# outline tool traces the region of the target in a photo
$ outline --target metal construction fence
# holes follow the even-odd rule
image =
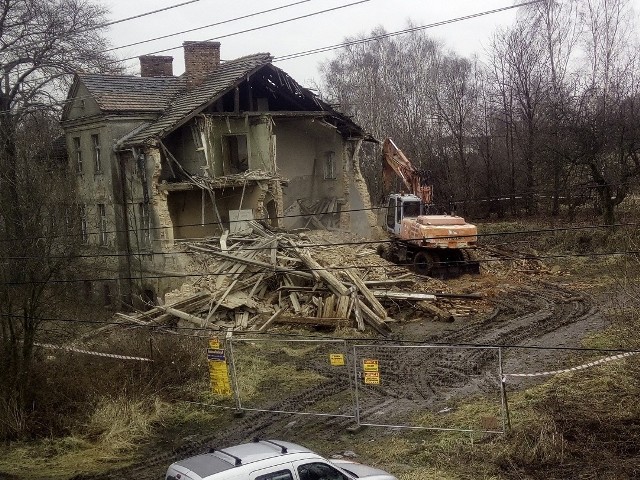
[[[350,340],[307,338],[306,339],[234,337],[227,339],[226,348],[234,400],[238,410],[352,418],[359,425],[422,429],[495,432],[504,433],[506,419],[501,367],[501,350],[496,347],[478,347],[396,344],[373,341],[362,343]],[[472,399],[483,403],[481,417],[458,406]]]

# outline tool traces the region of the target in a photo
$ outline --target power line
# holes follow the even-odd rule
[[[593,225],[569,227],[561,227],[546,229],[537,229],[481,233],[474,235],[458,235],[435,237],[406,238],[405,241],[423,241],[447,239],[456,239],[474,236],[479,238],[514,235],[556,233],[566,231],[573,231],[616,228],[621,227],[639,227],[640,223],[621,223],[612,225]],[[144,251],[134,254],[126,253],[80,254],[70,257],[66,255],[47,255],[46,258],[54,259],[73,258],[97,258],[126,257],[146,255],[162,255],[189,254],[196,253],[192,250],[179,250],[175,251]],[[308,243],[295,246],[279,245],[279,249],[286,250],[300,248],[356,246],[367,245],[376,245],[395,242],[396,240],[390,239],[347,241],[326,243]],[[259,251],[272,248],[268,247],[238,246],[233,252]],[[23,260],[44,258],[37,256],[7,256],[3,259],[12,260]],[[197,242],[207,241],[206,239],[192,239]],[[193,225],[182,225],[178,227],[195,226],[200,226],[200,224]],[[99,233],[92,233],[89,235],[99,235]],[[180,240],[189,241],[184,239]]]
[[[639,349],[616,348],[575,347],[530,345],[489,343],[455,342],[444,342],[418,341],[398,339],[350,337],[341,337],[323,336],[318,338],[325,340],[343,340],[360,342],[370,340],[377,342],[385,343],[419,345],[430,345],[446,347],[475,347],[498,348],[508,348],[530,350],[576,351],[584,352],[613,353],[617,352],[624,353],[640,353]],[[74,318],[37,317],[36,320],[48,322],[77,323],[105,326],[116,326],[155,330],[158,334],[168,334],[163,330],[169,327],[162,325],[142,325],[131,322],[126,322],[85,320]],[[251,331],[237,331],[233,333],[240,336],[244,335],[292,338],[309,338],[314,336],[309,335],[292,333],[288,334],[282,333]],[[171,330],[199,331],[204,332],[220,332],[211,328],[204,327],[172,326]],[[20,315],[12,314],[0,314],[0,316],[7,318],[24,318]]]
[[[306,267],[302,268],[285,267],[277,265],[268,268],[259,266],[251,271],[238,272],[234,275],[253,275],[261,273],[284,274],[309,273],[328,270],[335,271],[340,271],[352,269],[392,269],[405,267],[410,264],[400,264],[376,265],[371,264],[365,265],[347,265],[313,268]],[[548,259],[605,257],[614,256],[640,256],[640,250],[627,250],[625,251],[577,253],[538,255],[526,255],[515,257],[474,259],[473,262],[486,263],[512,261],[532,261]],[[154,275],[142,274],[130,277],[120,276],[117,280],[144,280],[174,278],[210,277],[229,276],[228,272],[205,271],[183,274],[170,274]],[[12,286],[56,284],[70,284],[88,281],[97,282],[112,282],[117,279],[113,277],[98,277],[96,278],[88,278],[61,280],[50,280],[15,282],[0,282],[0,285]],[[467,262],[466,261],[434,262],[435,265],[448,264],[463,264]],[[238,257],[240,263],[244,258]]]
[[[302,19],[311,17],[317,15],[326,13],[364,3],[371,1],[372,0],[359,0],[348,4],[335,7],[287,19],[251,28],[214,37],[204,40],[205,41],[209,41],[216,40],[254,31]],[[182,45],[178,46],[167,48],[144,54],[145,55],[152,55],[182,48]],[[109,63],[114,63],[131,60],[139,58],[140,54],[136,56],[129,57]]]
[[[111,51],[130,47],[138,45],[187,33],[228,23],[275,11],[283,9],[304,3],[311,1],[312,0],[301,0],[296,2],[277,7],[248,14],[217,22],[206,25],[193,28],[148,39],[120,46],[115,47],[105,50],[100,53],[105,53]]]
[[[283,61],[333,50],[359,44],[366,43],[373,41],[432,28],[492,14],[501,12],[520,7],[531,5],[542,2],[547,0],[534,0],[532,1],[513,5],[496,9],[481,12],[473,14],[437,22],[421,26],[375,36],[332,45],[286,55],[274,58],[274,62],[279,61]]]
[[[636,222],[627,222],[624,223],[560,227],[497,232],[483,233],[478,233],[473,236],[480,237],[492,237],[496,236],[539,233],[553,233],[565,231],[571,231],[597,229],[607,229],[623,227],[639,227],[640,223]],[[45,236],[27,237],[19,239],[15,238],[4,239],[0,239],[0,241],[5,243],[18,241],[23,242],[26,240],[38,240],[44,238],[50,239],[61,238],[79,238],[85,235],[90,236],[96,236],[102,234],[139,233],[138,229],[131,228],[123,230],[108,230],[103,232],[95,231],[90,232]],[[245,222],[245,220],[230,220],[227,222],[220,222],[216,221],[200,223],[183,224],[168,226],[159,226],[149,227],[149,231],[162,230],[172,228],[198,227],[222,225],[229,223]],[[342,210],[338,213],[368,212],[366,211],[387,210],[387,206]],[[374,241],[366,241],[335,243],[327,244],[326,246],[337,245],[359,245],[365,243],[375,244],[387,242],[389,240],[376,240]],[[293,215],[286,215],[271,217],[273,219],[300,218],[306,218],[314,216],[314,214],[297,214]],[[419,238],[412,238],[407,240],[431,240],[443,237],[421,237]],[[450,238],[464,237],[466,235],[457,235]],[[326,245],[313,245],[316,246],[324,246]]]
[[[53,38],[59,39],[95,30],[147,16],[184,6],[201,1],[202,0],[189,0],[176,4],[124,18],[90,26],[83,29],[80,29],[58,35]],[[19,48],[27,48],[39,45],[43,41],[49,42],[53,39],[49,37],[45,40],[32,42],[20,45]],[[2,52],[10,52],[15,50],[19,47],[13,47],[3,49]],[[106,50],[98,53],[104,53],[110,50]]]

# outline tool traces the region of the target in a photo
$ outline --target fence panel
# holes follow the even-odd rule
[[[447,430],[504,432],[505,420],[501,379],[501,353],[499,348],[408,345],[370,344],[353,346],[353,355],[355,366],[355,386],[357,421],[361,425]],[[458,407],[461,400],[480,402],[482,414],[478,415],[473,407]]]
[[[283,413],[348,417],[355,418],[353,383],[353,364],[346,342],[341,340],[309,338],[307,339],[253,338],[232,337],[229,341],[231,357],[232,387],[236,400],[238,409],[268,411]]]

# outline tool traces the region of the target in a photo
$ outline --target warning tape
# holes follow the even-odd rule
[[[50,344],[34,343],[34,346],[45,348],[63,350],[78,353],[102,357],[112,358],[124,360],[131,360],[140,361],[153,362],[153,360],[148,358],[105,353],[86,350],[65,346],[61,346]]]
[[[532,373],[509,373],[503,374],[503,381],[506,381],[506,377],[530,377],[547,376],[576,371],[585,369],[606,363],[608,362],[617,360],[634,355],[639,354],[640,352],[634,351],[603,358],[598,360],[574,367],[571,368],[558,370]]]

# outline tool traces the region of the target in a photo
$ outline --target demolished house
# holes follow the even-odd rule
[[[104,280],[104,272],[96,276],[95,282],[85,281],[85,294],[104,294],[105,304],[138,295],[152,302],[185,281],[180,242],[223,234],[241,235],[253,220],[263,220],[270,226],[291,229],[303,227],[350,230],[367,236],[376,219],[371,213],[367,188],[358,168],[361,143],[370,139],[360,126],[303,87],[273,63],[270,54],[261,53],[221,62],[219,42],[184,42],[185,74],[174,77],[171,56],[140,56],[141,76],[77,73],[70,91],[61,122],[65,131],[71,165],[77,176],[78,196],[81,207],[80,231],[87,250],[95,252],[93,271],[112,272],[112,280]]]

